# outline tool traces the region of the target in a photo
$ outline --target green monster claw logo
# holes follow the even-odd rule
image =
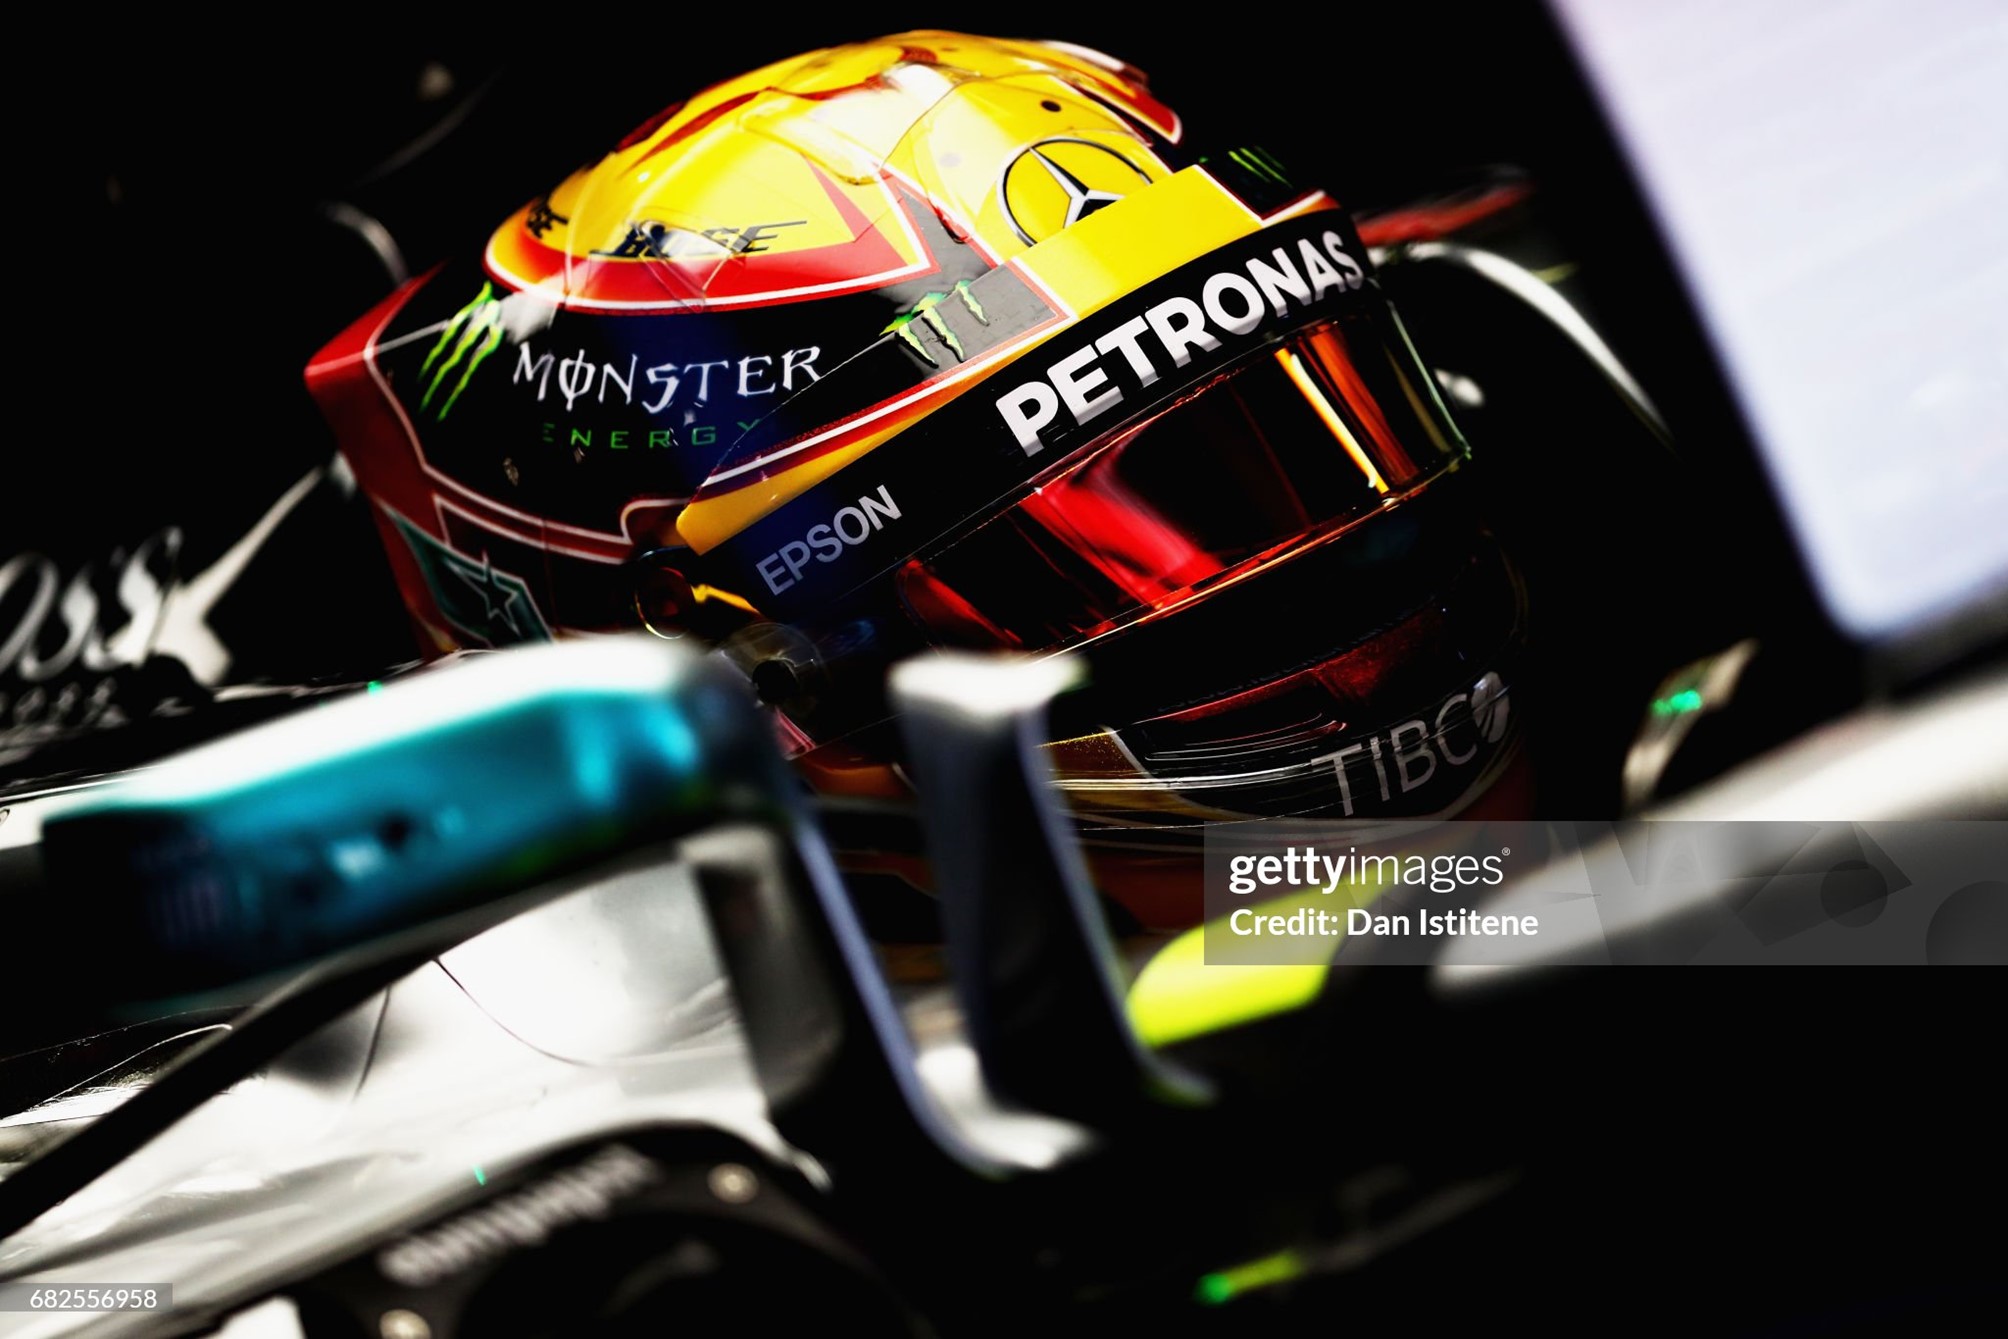
[[[1275,185],[1288,188],[1290,183],[1279,160],[1265,150],[1255,147],[1231,149],[1228,155],[1230,159],[1255,175]]]
[[[445,324],[438,339],[420,367],[420,376],[428,379],[419,405],[422,411],[431,407],[433,399],[458,366],[461,370],[455,383],[437,412],[442,423],[467,385],[475,370],[492,354],[502,339],[500,303],[496,300],[492,283],[484,283],[480,293]]]
[[[951,295],[958,297],[966,309],[982,324],[988,326],[989,320],[980,303],[970,291],[970,280],[965,278],[957,281],[951,292],[930,292],[918,300],[909,311],[898,316],[879,333],[896,334],[932,366],[939,365],[910,326],[917,319],[922,321],[960,361],[966,358],[962,344],[936,308]]]

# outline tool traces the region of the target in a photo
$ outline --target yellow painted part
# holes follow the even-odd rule
[[[1203,956],[1207,925],[1185,931],[1152,956],[1136,977],[1126,999],[1131,1023],[1148,1045],[1168,1045],[1304,1007],[1319,997],[1331,968],[1329,962],[1312,964],[1207,964]],[[1382,888],[1376,884],[1346,888],[1329,895],[1316,887],[1258,904],[1263,915],[1287,915],[1301,908],[1324,906],[1366,907],[1378,898]],[[1330,937],[1333,955],[1343,946],[1344,935]],[[1211,922],[1217,933],[1229,933],[1221,922]]]
[[[1307,1006],[1319,996],[1330,970],[1329,965],[1207,965],[1204,960],[1204,926],[1187,930],[1169,943],[1147,962],[1130,987],[1126,1005],[1133,1025],[1147,1045],[1166,1045]],[[1274,902],[1274,911],[1285,915],[1324,896],[1316,889]],[[1343,939],[1334,939],[1334,953]]]
[[[581,259],[622,239],[630,222],[641,217],[694,230],[775,217],[765,174],[780,171],[789,194],[801,199],[808,170],[798,157],[773,144],[731,134],[733,114],[721,115],[708,129],[684,140],[673,153],[650,156],[657,145],[735,99],[756,94],[785,75],[795,62],[786,60],[723,82],[688,100],[681,110],[647,139],[573,173],[547,194],[548,206],[565,221],[553,225],[540,239],[544,245]],[[848,237],[832,215],[822,214],[786,234],[778,245],[792,249]],[[504,232],[521,230],[524,214],[503,224]],[[736,175],[737,188],[718,189]]]
[[[1146,188],[1134,168],[1158,184],[1172,172],[1119,118],[1093,104],[1074,106],[1079,97],[1064,80],[1051,76],[1024,76],[967,84],[929,111],[904,149],[911,155],[893,163],[968,224],[1000,263],[1022,254],[1029,248],[1010,225],[997,189],[1001,177],[1009,176],[1026,226],[1035,238],[1048,238],[1062,226],[1069,200],[1035,159],[1018,157],[1029,145],[1055,135],[1108,149],[1115,156],[1078,144],[1046,144],[1046,149],[1089,188],[1128,196]],[[1064,107],[1065,129],[1053,129],[1060,117],[1044,109],[1049,102]]]
[[[1127,104],[1152,121],[1154,104],[1143,86],[1060,47],[926,29],[806,53],[738,76],[697,93],[644,139],[572,174],[547,194],[548,216],[530,249],[527,208],[506,221],[493,240],[498,255],[520,259],[552,253],[581,262],[618,245],[637,221],[685,231],[693,260],[708,254],[696,234],[766,222],[789,224],[762,238],[762,253],[773,256],[849,242],[853,232],[814,175],[817,168],[870,224],[888,212],[882,176],[903,178],[964,222],[999,261],[1024,250],[993,199],[999,167],[1026,146],[1053,137],[1077,136],[1110,144],[1159,179],[1168,169],[1101,99]],[[908,248],[900,229],[886,227],[881,234],[904,254]]]
[[[1260,229],[1262,221],[1201,168],[1193,166],[1090,215],[1023,254],[1017,264],[1079,316],[1088,315],[1175,268]]]

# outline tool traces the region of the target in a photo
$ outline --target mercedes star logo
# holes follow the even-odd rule
[[[1139,184],[1149,184],[1152,178],[1140,167],[1107,145],[1079,137],[1056,137],[1039,141],[1020,151],[1008,162],[999,179],[999,196],[1005,217],[1020,240],[1030,246],[1121,198]]]

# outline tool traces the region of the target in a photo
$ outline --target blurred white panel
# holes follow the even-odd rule
[[[1996,0],[1550,0],[1626,148],[1755,434],[1834,621],[1860,638],[1882,639],[2008,586],[2008,5]]]

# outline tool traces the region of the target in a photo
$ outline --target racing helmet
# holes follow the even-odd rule
[[[410,282],[327,346],[306,375],[372,507],[422,645],[429,654],[645,627],[714,644],[746,669],[807,777],[830,794],[897,797],[906,787],[884,688],[888,666],[936,647],[1078,655],[1090,684],[1057,712],[1048,753],[1071,805],[1090,829],[1149,831],[1259,814],[1408,818],[1526,802],[1511,695],[1525,612],[1520,579],[1487,530],[1459,432],[1376,280],[1367,248],[1346,211],[1255,144],[1203,144],[1126,63],[1068,44],[920,30],[791,57],[677,101],[502,223],[481,250]]]

